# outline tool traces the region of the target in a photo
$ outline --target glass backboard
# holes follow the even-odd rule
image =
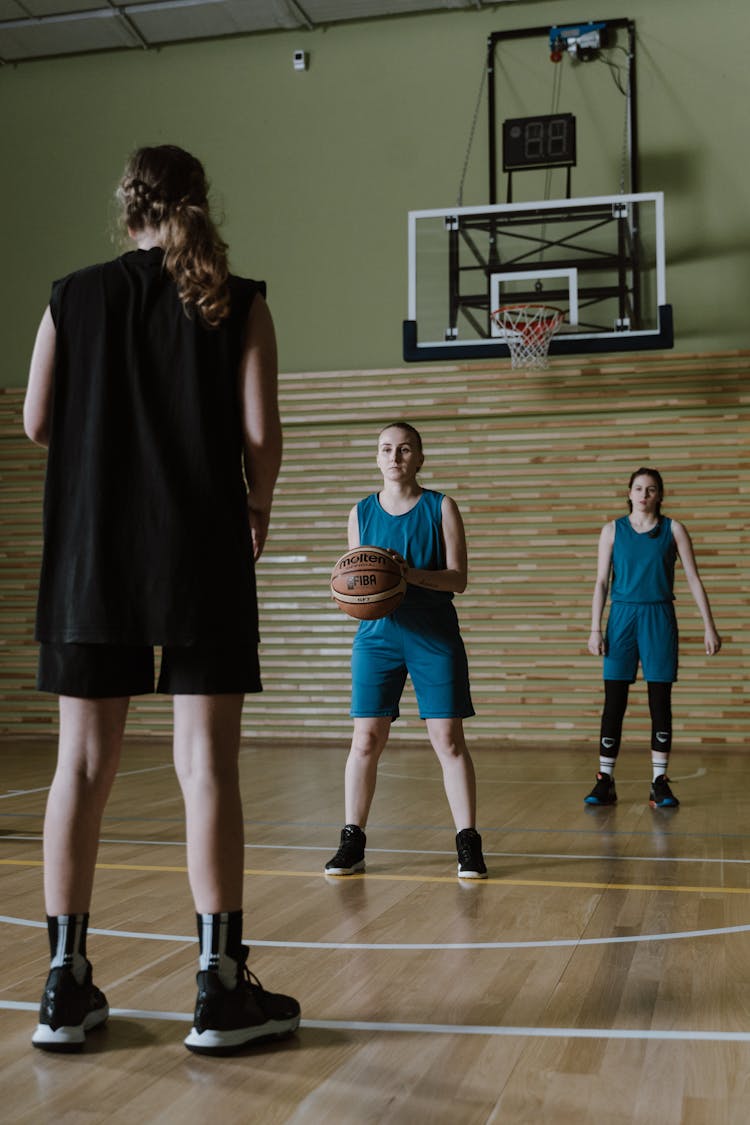
[[[408,227],[408,316],[404,324],[404,357],[407,361],[508,356],[504,335],[491,314],[503,304],[538,303],[560,308],[564,314],[563,326],[550,344],[550,355],[666,348],[674,346],[671,309],[666,300],[663,193],[640,193],[409,212]]]

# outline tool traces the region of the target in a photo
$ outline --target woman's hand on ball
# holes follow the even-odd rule
[[[400,564],[402,570],[402,574],[405,578],[407,571],[409,568],[407,562],[398,552],[393,549],[388,549],[388,552],[394,560]]]

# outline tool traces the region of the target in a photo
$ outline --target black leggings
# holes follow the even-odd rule
[[[619,753],[623,722],[628,700],[629,685],[628,681],[614,680],[604,680],[605,701],[601,719],[600,750],[603,755],[615,759]],[[652,725],[651,736],[651,749],[666,754],[670,753],[672,738],[671,682],[648,682],[648,699]]]

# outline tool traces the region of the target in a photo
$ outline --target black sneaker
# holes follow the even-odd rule
[[[32,1036],[32,1044],[36,1047],[47,1051],[66,1052],[80,1051],[84,1045],[86,1032],[104,1024],[110,1012],[105,995],[93,985],[91,964],[87,963],[86,977],[80,985],[69,967],[57,967],[50,970],[41,1001],[38,1025]]]
[[[234,989],[226,988],[215,970],[198,971],[197,978],[198,992],[196,1001],[193,1027],[184,1042],[188,1049],[199,1054],[223,1055],[232,1053],[251,1042],[282,1037],[295,1031],[300,1022],[300,1005],[291,997],[266,991],[246,966],[249,948],[242,946],[242,958],[237,967],[237,983]]]
[[[350,824],[344,826],[341,832],[339,849],[333,858],[325,864],[324,873],[331,875],[351,875],[355,873],[365,871],[365,857],[366,835],[357,825]]]
[[[670,787],[668,778],[665,774],[661,774],[654,779],[651,786],[649,803],[652,808],[659,808],[678,807],[680,802],[674,795]]]
[[[480,834],[473,828],[468,828],[460,831],[456,837],[456,845],[458,856],[458,877],[462,879],[487,879],[487,869],[483,858],[481,838]]]
[[[617,803],[617,797],[614,777],[610,775],[598,772],[596,776],[596,783],[593,789],[584,799],[584,803],[591,805],[613,805]]]

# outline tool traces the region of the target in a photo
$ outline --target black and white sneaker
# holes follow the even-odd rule
[[[584,799],[584,803],[589,805],[602,806],[613,805],[617,803],[617,796],[614,777],[608,774],[598,772],[596,775],[596,782],[594,787],[591,791]]]
[[[69,967],[57,967],[50,970],[40,1004],[39,1022],[32,1036],[32,1045],[43,1050],[59,1052],[78,1052],[84,1047],[86,1032],[104,1024],[110,1012],[105,995],[93,984],[91,964],[87,962],[86,978],[80,985]]]
[[[669,784],[669,779],[664,773],[655,778],[651,785],[649,803],[652,808],[670,808],[678,807],[680,803],[673,793]]]
[[[481,836],[475,829],[469,828],[460,831],[456,837],[456,845],[458,857],[458,878],[463,879],[487,879],[487,869],[483,857]]]
[[[341,832],[339,849],[332,859],[326,863],[324,870],[325,874],[339,876],[350,875],[365,871],[365,857],[366,835],[357,825],[350,824],[344,826]]]
[[[198,992],[196,1001],[193,1027],[184,1041],[186,1047],[195,1054],[226,1055],[238,1050],[247,1044],[285,1036],[295,1031],[300,1022],[300,1006],[293,997],[267,992],[246,965],[249,948],[242,946],[242,958],[237,967],[237,984],[233,990],[224,986],[217,971],[203,970],[197,973]]]

